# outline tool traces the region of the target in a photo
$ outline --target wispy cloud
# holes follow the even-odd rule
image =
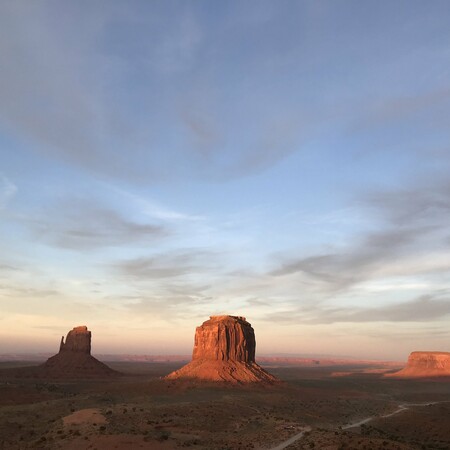
[[[204,94],[200,93],[200,100],[195,98],[191,104],[181,110],[180,115],[182,123],[187,130],[192,142],[192,156],[196,162],[194,167],[202,177],[212,181],[226,181],[260,173],[271,168],[292,154],[302,150],[305,141],[312,135],[313,127],[312,121],[296,111],[279,111],[275,114],[268,111],[258,111],[258,119],[261,123],[256,124],[256,119],[249,118],[243,119],[248,125],[244,128],[240,122],[230,126],[223,123],[220,118],[221,109],[218,105],[210,104],[212,102],[201,99]],[[237,127],[240,129],[239,134],[239,141],[235,141],[233,129]]]
[[[33,217],[22,218],[22,223],[29,228],[38,239],[55,247],[84,251],[104,247],[125,246],[154,242],[167,236],[169,232],[167,228],[161,225],[130,221],[117,212],[93,201],[71,198],[50,207]]]
[[[267,320],[273,320],[274,322],[314,324],[351,323],[382,322],[432,322],[437,320],[446,319],[450,312],[450,298],[447,294],[426,295],[404,302],[384,305],[376,307],[342,307],[332,306],[326,307],[318,305],[314,306],[298,306],[297,308],[278,312],[266,317]]]
[[[4,176],[0,175],[0,210],[5,208],[11,200],[16,194],[18,189],[17,186]]]
[[[406,277],[421,274],[443,273],[449,269],[448,250],[445,244],[448,234],[447,224],[450,219],[450,187],[447,183],[436,180],[432,185],[424,185],[392,191],[377,192],[366,196],[362,205],[376,222],[377,230],[371,230],[354,237],[352,241],[344,245],[337,246],[329,245],[327,251],[322,253],[298,257],[292,256],[287,258],[271,271],[270,275],[277,277],[299,275],[308,277],[320,283],[324,292],[333,293],[344,292],[359,284],[375,279],[392,276],[401,276]]]
[[[380,321],[403,322],[423,322],[432,321],[438,319],[443,319],[450,314],[450,297],[438,297],[434,295],[426,295],[404,303],[392,304],[384,307],[364,308],[352,311],[347,310],[337,311],[333,314],[323,314],[322,321],[338,322],[373,322]]]
[[[185,319],[199,316],[199,310],[207,308],[211,303],[212,299],[207,292],[193,288],[192,286],[184,286],[182,292],[175,293],[165,292],[160,295],[153,295],[143,294],[127,298],[124,306],[130,313],[164,319],[165,321],[170,322],[181,318]]]
[[[293,115],[292,117],[280,117],[267,120],[266,124],[261,127],[262,131],[259,135],[256,141],[252,143],[237,161],[233,162],[228,169],[228,177],[236,177],[251,174],[259,173],[273,166],[293,153],[300,150],[306,135],[312,131],[306,129],[305,121],[301,121]]]
[[[154,43],[154,56],[150,60],[154,67],[165,74],[169,74],[174,72],[185,71],[191,68],[202,39],[202,33],[199,25],[194,15],[188,10],[178,16],[170,33],[158,33],[159,40]]]
[[[7,284],[0,284],[0,293],[6,295],[15,297],[36,298],[44,298],[56,296],[62,293],[54,289],[39,288],[33,287],[25,287],[12,284],[11,282]]]
[[[19,268],[14,266],[10,264],[5,264],[0,262],[0,273],[3,272],[17,271],[20,270]]]
[[[219,80],[196,67],[198,53],[214,54],[214,44],[204,37],[200,21],[193,9],[187,6],[174,15],[170,8],[158,7],[150,15],[143,5],[142,15],[148,17],[154,14],[155,20],[147,22],[139,14],[140,7],[132,12],[117,6],[106,8],[90,5],[88,10],[89,20],[71,5],[56,5],[53,14],[48,14],[49,3],[26,5],[8,2],[0,6],[0,56],[9,62],[2,72],[0,117],[7,131],[18,137],[32,142],[31,150],[56,158],[94,173],[143,185],[174,178],[195,176],[220,181],[251,175],[268,169],[298,149],[306,134],[306,113],[300,121],[298,111],[288,110],[279,104],[276,111],[266,107],[242,112],[228,124],[222,118],[230,108],[240,109],[239,101],[220,97],[214,105],[202,106],[202,100],[179,91],[178,86],[188,82],[200,96],[205,96],[204,91],[219,91]],[[168,137],[168,122],[176,130],[185,131],[190,138],[181,143]],[[162,77],[167,84],[160,96],[155,96],[153,86],[160,84]],[[210,39],[222,39],[210,31]],[[57,24],[52,21],[55,16],[63,18]],[[83,26],[83,36],[78,35],[81,22]],[[107,48],[101,44],[107,41],[111,43]],[[236,128],[240,143],[235,141]],[[126,42],[121,42],[120,36],[126,36]],[[205,67],[204,59],[198,67]]]
[[[144,196],[119,188],[108,183],[101,183],[106,186],[108,189],[121,196],[128,202],[132,202],[136,209],[141,213],[154,219],[166,221],[193,221],[204,220],[204,217],[200,215],[189,214],[166,206],[158,202]]]
[[[301,273],[321,282],[324,292],[341,292],[348,289],[357,284],[371,279],[378,276],[383,266],[390,266],[392,262],[407,258],[416,247],[424,234],[428,232],[429,228],[416,228],[405,230],[398,230],[392,229],[370,234],[362,238],[355,244],[340,249],[335,253],[322,254],[304,257],[285,262],[279,267],[270,273],[275,276],[291,275],[297,273]]]
[[[368,194],[365,199],[368,205],[380,211],[386,220],[398,227],[403,226],[415,226],[423,224],[442,226],[450,216],[450,183],[446,180],[442,180],[438,177],[430,181],[421,183],[414,187],[407,187],[394,191],[384,191]]]
[[[362,127],[366,128],[370,127],[394,124],[398,125],[399,122],[410,119],[412,115],[415,116],[435,110],[438,110],[443,107],[448,110],[448,104],[450,97],[450,89],[445,87],[441,88],[412,93],[408,95],[385,97],[376,100],[375,104],[370,104],[370,110],[358,120],[356,127]]]
[[[218,146],[223,145],[223,137],[221,136],[217,122],[217,118],[213,119],[214,115],[211,111],[212,107],[199,107],[193,108],[191,104],[182,109],[180,113],[180,118],[182,123],[185,127],[192,142],[192,148],[199,151],[198,152],[201,158],[206,161],[210,161],[216,151]]]
[[[153,256],[121,261],[113,265],[114,269],[123,276],[132,279],[142,281],[157,279],[174,278],[201,273],[210,273],[218,268],[217,253],[209,251],[194,249],[179,250],[165,253],[157,254]]]

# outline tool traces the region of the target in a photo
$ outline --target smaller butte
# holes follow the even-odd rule
[[[74,328],[68,333],[65,341],[63,336],[61,340],[59,353],[50,358],[40,367],[45,377],[64,378],[97,378],[115,376],[120,374],[95,358],[91,354],[91,333],[86,326],[79,326]]]
[[[450,353],[446,352],[426,351],[415,351],[410,354],[405,368],[395,373],[385,375],[386,377],[403,378],[419,378],[442,377],[450,377]]]
[[[277,379],[259,366],[255,361],[256,341],[254,331],[250,323],[246,321],[245,317],[237,316],[224,315],[220,316],[212,316],[200,326],[196,328],[194,348],[192,361],[178,370],[173,372],[165,378],[170,379],[196,379],[210,381],[220,381],[234,383],[253,383],[257,382],[274,383]]]

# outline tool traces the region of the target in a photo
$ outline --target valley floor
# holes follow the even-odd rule
[[[350,364],[342,367],[299,367],[286,365],[265,367],[283,381],[279,384],[266,386],[232,386],[182,381],[168,381],[160,378],[182,365],[178,363],[115,363],[109,364],[112,368],[124,372],[125,376],[115,380],[67,381],[46,381],[30,378],[16,378],[0,373],[0,448],[9,450],[34,448],[57,449],[176,449],[190,447],[194,449],[275,449],[283,443],[287,449],[318,449],[322,450],[363,449],[437,450],[450,448],[450,401],[450,382],[388,379],[382,377],[382,369],[370,364],[363,370]],[[426,404],[430,405],[413,407],[392,415],[403,404]],[[289,439],[298,434],[300,438],[289,444]]]

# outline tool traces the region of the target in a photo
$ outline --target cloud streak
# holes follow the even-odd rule
[[[8,204],[11,200],[16,194],[18,189],[16,185],[12,183],[9,179],[4,176],[0,176],[0,210],[6,208]]]
[[[369,231],[361,235],[348,244],[333,248],[323,253],[309,256],[288,258],[271,271],[269,275],[278,277],[299,275],[317,281],[328,294],[345,292],[357,285],[373,279],[394,276],[403,276],[444,272],[450,265],[445,263],[445,257],[450,252],[446,243],[448,239],[448,225],[450,218],[450,187],[448,183],[437,180],[434,184],[389,192],[379,192],[365,196],[363,205],[373,213],[379,229]],[[425,255],[429,255],[434,262],[426,260]],[[418,264],[412,264],[415,259]]]
[[[442,226],[445,220],[450,219],[450,183],[446,180],[441,180],[438,178],[430,182],[422,183],[416,187],[401,189],[394,192],[379,192],[367,195],[366,200],[368,205],[378,210],[392,224],[398,227],[425,224],[429,226]]]
[[[142,257],[118,262],[111,267],[124,277],[138,281],[143,281],[155,279],[177,278],[200,273],[210,273],[217,269],[217,254],[210,251],[191,249],[184,250],[180,249],[179,250],[147,257]]]
[[[362,117],[355,127],[371,128],[384,125],[391,126],[391,124],[398,125],[399,122],[406,121],[412,117],[432,111],[440,111],[443,106],[448,111],[448,104],[450,97],[450,89],[445,87],[412,94],[408,96],[395,96],[384,98],[371,105],[371,111]],[[427,125],[422,123],[422,126]]]
[[[353,311],[344,310],[342,311],[324,315],[324,321],[337,322],[375,322],[380,321],[403,322],[427,322],[446,318],[450,313],[450,298],[437,298],[433,295],[426,295],[413,300],[409,302],[390,305],[383,307],[373,308],[369,308]]]
[[[372,233],[364,237],[355,245],[342,248],[339,252],[311,256],[292,260],[284,263],[269,274],[276,277],[288,275],[299,274],[305,275],[321,283],[324,291],[334,293],[345,291],[358,284],[378,276],[383,267],[390,267],[392,263],[408,257],[414,250],[424,235],[430,231],[427,227],[404,230],[391,229],[381,232]]]
[[[300,306],[293,310],[279,312],[266,317],[274,322],[287,323],[321,324],[350,323],[389,322],[432,322],[438,320],[446,320],[450,312],[450,297],[448,295],[424,295],[406,302],[390,304],[377,307],[342,307]]]
[[[207,179],[224,181],[265,171],[298,149],[299,137],[304,138],[306,120],[299,121],[298,111],[287,112],[278,104],[277,111],[267,107],[254,109],[249,105],[228,124],[221,119],[231,109],[240,109],[228,94],[218,97],[215,102],[203,101],[205,91],[217,91],[220,80],[196,67],[205,67],[197,55],[214,51],[214,44],[204,37],[199,18],[194,9],[187,7],[174,16],[170,9],[154,7],[156,20],[146,24],[135,10],[133,14],[119,7],[100,8],[96,5],[89,5],[89,20],[70,5],[52,5],[52,15],[46,2],[26,6],[12,1],[0,5],[0,57],[8,62],[2,73],[0,119],[9,133],[29,142],[34,151],[113,179],[124,179],[135,184],[151,184],[180,177],[190,178],[193,174]],[[168,124],[171,132],[186,134],[190,137],[181,143],[167,136]],[[192,98],[178,87],[188,82],[195,87],[196,97]],[[153,87],[162,83],[162,77],[168,85],[161,95],[156,96]],[[107,47],[100,44],[110,40],[117,45]],[[221,38],[210,30],[210,40]],[[123,44],[119,39],[122,33],[127,38]],[[62,17],[57,24],[53,22],[53,17]],[[229,137],[239,135],[239,143]],[[148,11],[143,7],[142,15],[148,15]]]
[[[80,251],[92,250],[104,247],[129,246],[158,241],[169,234],[169,230],[161,225],[134,222],[125,218],[119,213],[112,209],[107,208],[93,201],[74,199],[68,199],[64,201],[40,213],[34,218],[27,218],[22,221],[39,240],[55,247]]]

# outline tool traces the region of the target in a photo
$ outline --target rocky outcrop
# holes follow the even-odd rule
[[[225,316],[212,316],[200,326],[196,328],[195,338],[192,361],[180,369],[168,375],[168,379],[186,378],[237,383],[262,382],[274,383],[277,379],[260,367],[255,361],[255,354],[256,344],[254,330],[244,317],[224,315]]]
[[[388,377],[409,378],[445,377],[450,377],[450,353],[446,352],[424,351],[415,351],[410,354],[405,368],[395,373],[387,375]]]
[[[91,355],[91,333],[86,326],[79,326],[74,328],[67,335],[64,343],[64,335],[61,340],[59,353],[47,360],[41,367],[44,376],[55,378],[95,378],[118,375],[118,373],[99,361]]]
[[[77,352],[91,355],[91,333],[86,326],[79,326],[73,328],[67,335],[65,343],[64,340],[64,336],[62,336],[60,346],[60,352]]]
[[[227,361],[241,361],[250,363],[255,361],[255,356],[256,344],[254,330],[244,317],[234,316],[211,316],[209,320],[204,322],[201,326],[196,328],[195,339],[193,353],[193,359],[203,359]]]

